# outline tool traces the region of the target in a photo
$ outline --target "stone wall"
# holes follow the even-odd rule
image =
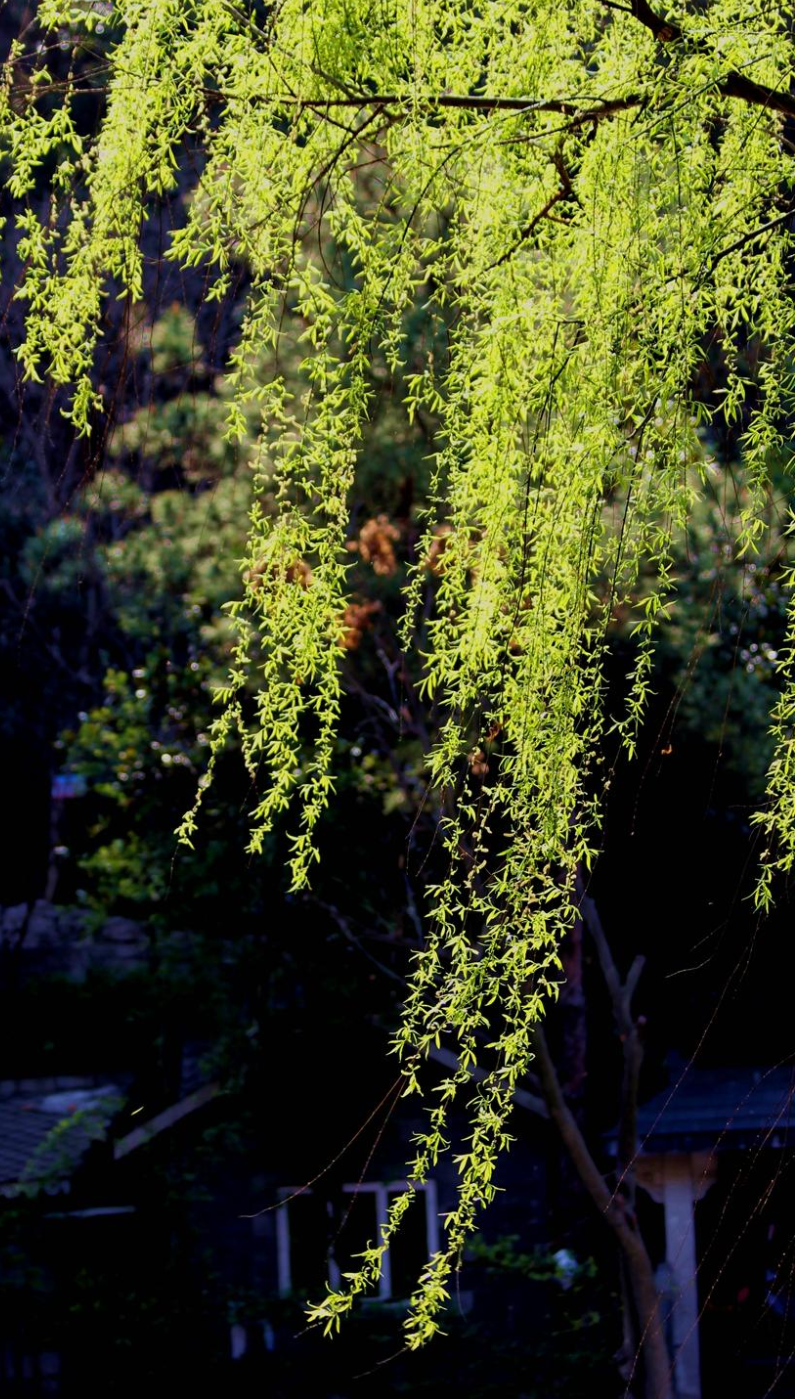
[[[150,939],[144,925],[123,917],[108,918],[99,928],[87,912],[77,908],[56,905],[41,899],[32,904],[21,904],[0,910],[0,958],[15,961],[21,975],[58,975],[82,982],[91,971],[105,970],[122,972],[146,967],[150,951]]]

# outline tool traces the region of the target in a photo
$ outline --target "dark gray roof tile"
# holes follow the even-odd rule
[[[771,1069],[686,1069],[678,1081],[641,1107],[638,1118],[638,1143],[645,1151],[689,1149],[694,1146],[735,1147],[753,1143],[780,1146],[790,1143],[795,1145],[795,1067],[781,1066]]]
[[[0,1100],[0,1193],[7,1195],[16,1193],[22,1188],[62,1188],[77,1168],[92,1142],[102,1137],[121,1103],[122,1095],[113,1084],[99,1087],[40,1093],[27,1092]]]

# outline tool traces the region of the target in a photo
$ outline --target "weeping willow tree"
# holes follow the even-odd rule
[[[292,887],[302,889],[318,856],[318,825],[332,795],[345,637],[348,516],[373,389],[373,355],[404,385],[405,410],[435,422],[433,480],[424,536],[404,598],[407,646],[419,607],[429,609],[422,681],[442,718],[428,762],[429,781],[443,799],[444,874],[429,894],[430,911],[394,1044],[408,1093],[423,1092],[428,1051],[444,1037],[458,1060],[436,1094],[407,1171],[410,1187],[422,1183],[451,1144],[450,1111],[464,1098],[470,1123],[443,1245],[419,1277],[406,1326],[412,1348],[433,1335],[462,1246],[494,1193],[495,1161],[508,1143],[512,1095],[532,1056],[534,1028],[559,985],[559,945],[576,912],[575,876],[598,850],[606,739],[633,753],[649,690],[656,630],[672,601],[672,555],[708,477],[701,437],[717,421],[742,426],[744,489],[736,550],[753,552],[764,535],[770,466],[792,413],[795,306],[789,281],[794,203],[792,9],[766,0],[676,0],[664,14],[640,0],[415,0],[394,7],[370,0],[278,0],[270,9],[241,0],[120,0],[114,5],[45,0],[6,60],[2,96],[3,171],[15,211],[27,329],[17,354],[24,374],[70,386],[68,414],[85,434],[104,411],[95,369],[108,298],[144,296],[142,230],[149,215],[192,171],[190,201],[165,255],[186,267],[206,267],[210,298],[223,298],[245,265],[246,314],[228,369],[231,440],[259,421],[253,464],[256,494],[233,620],[236,647],[213,733],[210,764],[235,735],[261,794],[251,819],[252,852],[278,822],[288,822]],[[795,861],[794,606],[761,830],[760,908]],[[408,1188],[342,1288],[317,1301],[311,1316],[330,1330],[379,1277],[386,1249],[418,1192]],[[617,612],[632,615],[637,657],[621,698],[607,706],[604,660]],[[406,313],[421,303],[447,345],[415,374],[404,371]],[[718,399],[702,401],[694,388],[708,347],[718,345],[725,375]],[[279,370],[282,338],[300,328],[300,386]],[[200,840],[201,794],[179,830],[183,841]],[[341,283],[321,254],[332,244],[350,272]],[[81,120],[89,91],[100,104],[96,122]],[[66,79],[52,72],[51,50],[71,64]],[[488,778],[472,755],[489,750]]]

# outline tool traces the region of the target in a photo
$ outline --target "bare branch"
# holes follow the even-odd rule
[[[638,954],[633,961],[632,965],[626,979],[623,992],[627,1010],[629,1012],[636,987],[646,964],[646,958],[642,954]]]
[[[595,945],[601,970],[610,995],[613,1010],[619,1030],[623,1030],[623,1001],[621,981],[594,900],[588,896],[584,896],[580,903],[581,914]]]
[[[635,1184],[633,1166],[637,1150],[637,1121],[640,1075],[643,1058],[643,1045],[632,1010],[632,1000],[647,959],[640,954],[635,957],[625,981],[622,983],[594,901],[585,895],[580,904],[583,919],[594,941],[603,976],[610,996],[616,1027],[621,1044],[624,1066],[621,1103],[621,1113],[618,1135],[618,1161],[622,1179],[625,1183],[628,1196],[633,1199]]]

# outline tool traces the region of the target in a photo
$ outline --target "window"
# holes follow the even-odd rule
[[[280,1192],[285,1202],[277,1212],[278,1279],[280,1295],[303,1291],[321,1293],[326,1279],[336,1288],[343,1273],[357,1268],[356,1256],[370,1243],[378,1242],[393,1197],[411,1188],[406,1182],[345,1184],[335,1204],[308,1190],[299,1193],[286,1187]],[[405,1216],[399,1232],[386,1254],[376,1297],[383,1301],[407,1298],[415,1286],[420,1270],[439,1246],[439,1224],[435,1181],[413,1187],[419,1198]]]
[[[331,1204],[309,1189],[297,1194],[296,1188],[286,1188],[278,1192],[286,1201],[276,1212],[278,1286],[280,1295],[285,1296],[298,1292],[322,1295],[328,1275],[328,1254],[330,1238],[333,1232],[333,1216]]]

